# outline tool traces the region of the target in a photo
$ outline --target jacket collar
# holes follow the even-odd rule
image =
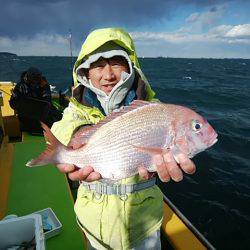
[[[88,88],[83,85],[79,85],[74,89],[73,90],[73,97],[80,103],[86,106],[91,107],[97,107],[104,115],[105,113],[100,102],[97,97],[97,96],[92,90]],[[122,103],[123,105],[128,106],[132,101],[136,99],[141,100],[146,100],[147,98],[146,83],[140,78],[138,72],[137,74],[136,72],[134,81],[132,85],[132,86],[125,97]]]

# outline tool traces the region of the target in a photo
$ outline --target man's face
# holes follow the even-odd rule
[[[126,72],[129,73],[129,68],[127,60],[124,57],[120,56],[115,56],[113,57],[108,59],[102,58],[100,58],[95,62],[91,64],[87,75],[88,77],[91,81],[94,87],[95,87],[103,91],[108,95],[117,83],[120,81],[122,72]]]
[[[27,75],[26,79],[26,83],[31,85],[35,85],[39,86],[40,83],[42,79],[42,76],[40,75]]]

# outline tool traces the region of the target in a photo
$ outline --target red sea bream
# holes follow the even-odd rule
[[[46,125],[43,125],[45,138],[49,143],[46,150],[37,158],[28,162],[26,166],[38,166],[52,163],[56,164],[61,163],[73,164],[80,168],[91,166],[106,179],[118,180],[124,178],[134,175],[138,173],[138,167],[143,165],[150,171],[155,171],[152,161],[152,155],[166,149],[172,150],[174,157],[177,152],[181,152],[191,158],[198,153],[212,146],[217,140],[217,134],[208,122],[198,114],[189,108],[181,106],[156,102],[134,101],[130,106],[122,108],[114,112],[96,125],[89,127],[80,129],[72,139],[67,147],[60,143],[54,136]]]

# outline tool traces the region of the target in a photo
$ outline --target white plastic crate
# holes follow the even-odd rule
[[[34,212],[34,214],[38,214],[42,216],[42,220],[44,232],[45,238],[46,239],[50,238],[60,233],[62,226],[61,222],[59,220],[51,208],[47,208],[42,210]]]
[[[36,214],[30,214],[30,215],[19,217],[12,216],[8,216],[4,219],[0,221],[0,248],[5,250],[10,249],[17,249],[17,246],[22,246],[22,245],[26,246],[34,244],[36,250],[44,250],[45,248],[44,235],[42,227],[42,220],[40,215]]]

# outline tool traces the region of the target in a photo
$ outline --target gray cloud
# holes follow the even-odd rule
[[[4,2],[0,1],[1,11],[1,18],[0,29],[1,35],[5,35],[11,37],[24,36],[32,36],[36,33],[45,33],[55,32],[59,34],[65,34],[69,28],[79,37],[85,34],[91,29],[97,27],[101,27],[113,25],[117,26],[120,25],[130,28],[140,25],[146,25],[155,19],[168,16],[168,9],[171,8],[171,4],[167,1],[160,1],[156,4],[152,1],[147,0],[142,3],[139,1],[125,1],[113,0],[105,2],[100,0],[94,1],[84,1],[80,0],[72,1],[68,0],[40,1],[41,2],[28,0],[22,1],[13,0],[13,1]]]
[[[219,5],[214,7],[213,7],[207,11],[201,13],[197,13],[197,12],[191,14],[190,16],[186,18],[186,22],[190,25],[189,28],[191,32],[191,30],[194,32],[203,32],[217,24],[219,24],[223,16],[226,9],[225,5]]]
[[[97,27],[118,26],[122,26],[132,31],[138,27],[147,27],[151,24],[164,18],[171,18],[176,8],[176,1],[170,0],[153,0],[135,1],[113,0],[106,1],[98,0],[45,0],[40,1],[30,0],[14,0],[10,1],[0,0],[0,4],[1,8],[0,13],[1,18],[0,27],[0,32],[1,36],[7,36],[13,38],[20,36],[32,37],[37,33],[52,33],[63,34],[67,33],[70,27],[78,40],[92,29]],[[191,4],[201,6],[211,6],[211,11],[216,9],[214,5],[225,1],[218,1],[209,0],[203,1],[195,0],[191,1],[187,0],[178,1],[178,5]]]

